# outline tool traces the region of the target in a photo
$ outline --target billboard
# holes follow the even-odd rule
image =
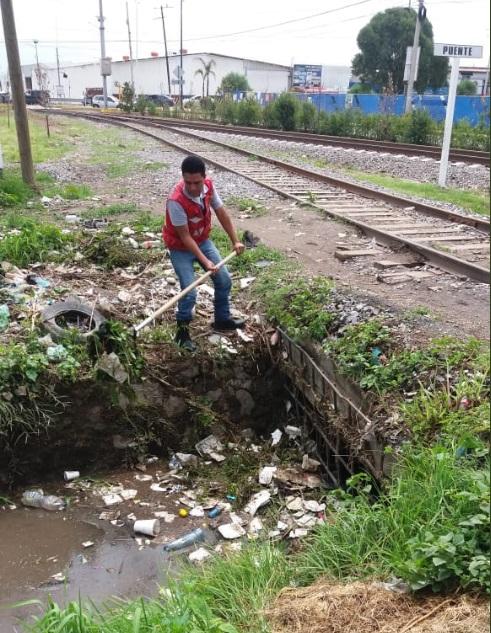
[[[296,64],[293,66],[292,85],[293,88],[302,88],[304,89],[321,88],[322,74],[322,65],[308,65]]]

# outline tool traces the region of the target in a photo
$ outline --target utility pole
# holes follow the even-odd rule
[[[424,5],[424,0],[419,0],[419,5],[417,13],[413,44],[411,54],[410,70],[407,89],[405,108],[405,113],[410,113],[412,108],[412,98],[417,68],[418,52],[421,25],[426,16],[426,9]]]
[[[164,14],[162,4],[160,8],[162,23],[164,43],[167,74],[168,91],[169,97],[171,94],[171,84],[168,53],[166,34]],[[167,4],[165,8],[170,8]]]
[[[36,72],[38,84],[38,89],[42,91],[43,88],[41,84],[41,73],[38,54],[38,40],[33,40],[33,41],[35,47],[36,67]]]
[[[103,87],[104,107],[107,108],[107,76],[102,73],[102,67],[103,61],[106,56],[105,47],[104,20],[102,0],[99,0],[99,13],[98,20],[100,24],[100,35],[101,57],[101,71],[103,82]]]
[[[16,130],[20,157],[22,178],[30,186],[35,188],[35,182],[31,148],[28,122],[18,44],[13,9],[12,0],[0,0],[0,5],[2,14],[4,37],[7,55],[11,90],[14,106],[14,112],[16,124]]]
[[[128,2],[126,2],[126,14],[127,18],[126,20],[127,24],[128,36],[129,47],[130,59],[130,69],[131,85],[134,92],[135,87],[134,82],[134,63],[133,59],[132,46],[131,36],[130,25],[129,17]]]
[[[180,109],[183,110],[183,0],[180,0],[180,62],[179,85],[179,91]]]
[[[59,56],[59,52],[58,47],[56,47],[56,51],[57,71],[58,84],[57,87],[57,97],[60,98],[64,96],[64,90],[61,81],[60,71]]]

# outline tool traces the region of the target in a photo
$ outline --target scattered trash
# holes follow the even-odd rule
[[[39,287],[39,288],[43,288],[45,289],[49,287],[50,287],[51,283],[47,280],[41,277],[37,276],[33,274],[28,274],[26,277],[26,282],[30,285],[35,285]]]
[[[67,481],[71,481],[80,477],[80,472],[78,471],[64,471],[64,480]]]
[[[196,455],[184,453],[176,453],[175,455],[181,464],[186,465],[198,466],[198,459]]]
[[[53,495],[44,495],[43,489],[36,489],[34,490],[28,490],[24,492],[21,499],[21,503],[25,506],[35,508],[41,508],[48,511],[55,511],[64,510],[66,507],[66,502],[60,497]]]
[[[307,511],[315,513],[324,512],[325,508],[326,507],[324,503],[321,504],[314,500],[304,500],[303,502],[303,506]]]
[[[296,512],[302,510],[303,506],[303,502],[301,497],[296,497],[289,501],[288,501],[286,505],[287,509],[293,512]]]
[[[141,245],[141,247],[145,249],[149,249],[158,248],[162,246],[162,242],[159,240],[145,240]]]
[[[288,425],[284,427],[285,434],[286,433],[289,437],[289,438],[293,439],[301,437],[302,433],[302,431],[299,427]],[[291,407],[291,403],[290,402],[290,407]]]
[[[220,455],[220,451],[224,451],[224,447],[218,438],[212,434],[208,436],[199,442],[195,445],[196,451],[203,457],[209,457],[217,461],[222,461],[226,458]]]
[[[166,486],[162,487],[159,483],[153,483],[152,485],[151,483],[150,489],[155,492],[166,492],[168,491],[168,487]]]
[[[154,537],[159,534],[160,530],[160,522],[158,518],[154,519],[136,520],[133,526],[134,533],[138,533],[143,534]]]
[[[52,575],[51,577],[55,582],[59,583],[63,583],[66,581],[66,577],[62,572],[58,572],[58,573]]]
[[[275,479],[284,483],[291,483],[299,486],[311,488],[321,487],[322,483],[321,478],[317,475],[307,473],[290,466],[289,468],[278,468],[274,476]]]
[[[180,470],[182,467],[181,461],[179,459],[176,454],[172,454],[170,459],[168,463],[169,468],[172,470]]]
[[[115,520],[119,519],[120,515],[120,510],[115,510],[117,511],[104,511],[99,514],[99,520],[115,521]]]
[[[255,494],[254,494],[244,508],[244,512],[248,513],[252,516],[254,516],[258,509],[267,504],[268,504],[271,498],[271,493],[267,490],[263,490]]]
[[[79,216],[78,216],[75,214],[66,214],[65,217],[65,221],[69,223],[74,224],[78,223],[80,220]]]
[[[245,289],[249,286],[255,281],[256,277],[245,277],[240,279],[240,289]]]
[[[241,329],[237,329],[236,331],[237,335],[243,342],[248,343],[252,342],[254,339],[254,338],[248,335]]]
[[[308,530],[304,528],[298,528],[291,531],[287,537],[291,539],[302,538],[308,535]]]
[[[386,582],[382,582],[376,583],[378,586],[392,592],[403,594],[407,594],[411,592],[411,587],[401,579],[393,577]]]
[[[1,306],[0,304],[0,332],[6,330],[9,324],[10,316],[9,308],[6,304],[2,304]]]
[[[122,228],[121,232],[123,236],[131,236],[135,234],[135,231],[130,227],[127,226]]]
[[[248,527],[248,533],[251,535],[257,535],[264,527],[262,522],[260,518],[258,517],[254,517],[251,521]]]
[[[459,410],[466,410],[470,408],[471,403],[469,399],[465,396],[460,399],[460,401],[458,407]]]
[[[304,454],[306,455],[303,455],[302,464],[302,469],[305,471],[311,471],[309,472],[317,471],[320,467],[320,462],[316,460],[309,457],[308,454]]]
[[[136,474],[135,477],[136,480],[141,481],[150,481],[153,479],[152,475],[140,474]]]
[[[129,237],[127,241],[130,246],[134,249],[139,249],[139,244],[136,240],[131,237]]]
[[[228,540],[231,540],[245,536],[246,532],[239,524],[235,523],[228,523],[230,524],[225,524],[218,526],[218,530],[222,537]]]
[[[189,515],[189,511],[186,509],[185,508],[181,508],[180,510],[179,508],[178,514],[181,518],[185,518]]]
[[[190,553],[188,558],[192,562],[197,564],[202,562],[211,555],[209,551],[204,548],[201,547],[196,550]]]
[[[123,502],[123,498],[118,494],[112,493],[105,495],[101,498],[106,506],[109,507]]]
[[[208,511],[207,516],[212,519],[217,517],[221,514],[222,510],[222,508],[218,506],[215,506],[215,507]]]
[[[246,248],[255,248],[260,241],[260,238],[254,235],[251,231],[247,230],[246,229],[243,233],[242,237],[242,241]]]
[[[271,346],[275,346],[278,344],[279,340],[279,334],[278,330],[275,330],[270,339],[270,342]]]
[[[272,440],[272,444],[270,445],[274,446],[278,445],[281,439],[283,434],[281,430],[280,429],[276,429],[273,433],[271,433]]]
[[[201,506],[196,506],[189,512],[189,516],[201,518],[202,516],[203,518],[205,513],[204,510]]]
[[[189,546],[202,541],[205,539],[205,531],[201,528],[197,528],[187,534],[168,543],[164,547],[164,551],[175,551]]]
[[[121,384],[127,381],[129,377],[122,364],[118,356],[113,352],[109,354],[103,353],[96,365],[96,369],[102,371],[112,377],[117,382]]]
[[[166,511],[158,511],[153,513],[155,517],[164,519],[165,524],[166,523],[171,523],[175,520],[176,516],[176,515],[173,514]]]
[[[133,499],[137,496],[138,492],[136,489],[124,489],[119,493],[123,500],[129,500]]]
[[[216,345],[222,348],[226,351],[231,354],[237,354],[238,352],[233,346],[231,342],[227,337],[217,334],[213,334],[208,337],[208,341],[212,344]]]
[[[94,546],[95,543],[92,541],[84,541],[86,542],[82,542],[82,547],[86,548],[90,548],[90,547]]]
[[[272,261],[266,260],[260,260],[254,263],[254,265],[255,267],[260,268],[265,268],[270,266],[274,263]]]
[[[277,469],[277,467],[273,467],[267,466],[262,468],[259,474],[259,483],[264,485],[268,485],[272,482],[273,476]]]

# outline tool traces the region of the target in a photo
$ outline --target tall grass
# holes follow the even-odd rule
[[[21,216],[11,216],[7,223],[13,228],[17,228],[16,233],[6,235],[0,242],[0,259],[22,267],[38,262],[48,261],[73,238],[69,235],[65,235],[54,225],[34,221]]]

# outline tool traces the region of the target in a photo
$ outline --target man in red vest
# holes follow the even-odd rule
[[[163,230],[163,237],[170,254],[170,258],[182,290],[194,281],[194,262],[198,262],[204,270],[213,272],[212,279],[215,290],[214,302],[215,318],[213,327],[218,330],[230,331],[244,326],[244,320],[232,318],[230,312],[230,299],[231,279],[225,265],[218,270],[216,266],[222,258],[209,236],[211,229],[212,208],[230,239],[233,249],[240,255],[245,247],[239,240],[229,214],[224,207],[211,179],[206,177],[205,164],[199,157],[189,156],[182,161],[181,169],[183,178],[175,187],[167,200],[165,224]],[[189,351],[194,351],[196,347],[189,336],[189,325],[192,318],[197,292],[195,288],[179,301],[176,315],[177,323],[176,343]]]

